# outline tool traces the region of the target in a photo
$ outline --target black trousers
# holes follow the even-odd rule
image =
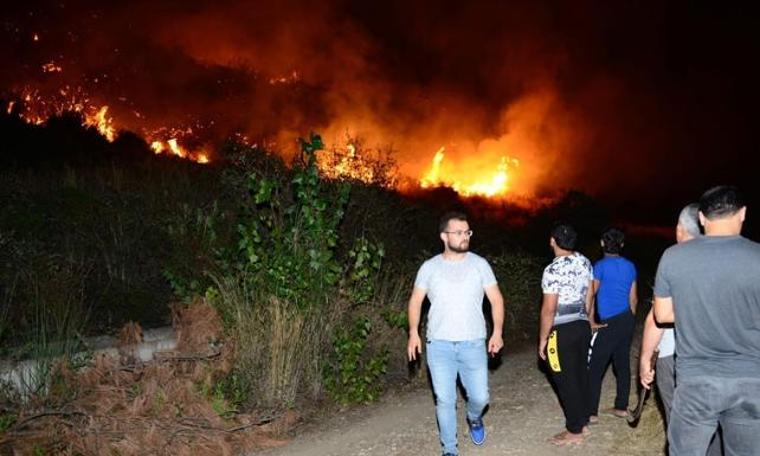
[[[630,364],[630,349],[635,323],[635,316],[629,310],[603,321],[607,326],[599,329],[593,345],[590,364],[591,392],[591,415],[598,415],[602,383],[605,372],[611,360],[616,378],[616,394],[614,408],[626,411],[629,401],[631,375]]]
[[[572,433],[580,433],[582,429],[588,422],[590,407],[589,371],[587,367],[588,351],[590,340],[590,327],[588,321],[580,320],[555,326],[551,332],[547,349],[550,376],[557,390],[566,420],[566,429]]]

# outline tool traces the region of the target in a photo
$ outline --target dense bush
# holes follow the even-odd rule
[[[327,369],[330,341],[334,342],[339,357],[346,353],[346,344],[351,345],[351,357],[364,350],[363,340],[368,334],[337,330],[355,308],[367,303],[373,295],[375,279],[383,254],[383,248],[364,237],[341,240],[339,226],[345,216],[351,186],[341,181],[328,181],[320,177],[316,161],[318,152],[323,146],[319,137],[314,135],[307,141],[301,141],[302,154],[291,172],[289,186],[251,171],[246,182],[251,197],[242,207],[237,227],[238,235],[236,248],[221,252],[216,271],[211,274],[216,286],[207,293],[219,308],[232,338],[237,342],[236,372],[253,386],[257,396],[252,399],[256,404],[279,407],[292,405],[299,395],[319,396],[323,389],[323,376],[327,374],[328,384],[344,384],[346,380],[333,377],[347,374],[344,368]],[[379,374],[384,370],[384,362],[379,357],[372,369]],[[339,246],[351,244],[345,258],[338,258]],[[356,370],[349,382],[365,377],[366,371]],[[351,395],[351,400],[365,400],[364,394]],[[337,363],[345,366],[344,358]]]

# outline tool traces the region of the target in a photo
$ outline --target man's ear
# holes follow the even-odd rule
[[[746,205],[739,210],[740,215],[740,219],[742,223],[745,221],[746,215]]]
[[[706,222],[706,218],[702,211],[699,211],[698,215],[699,217],[700,224],[704,227]]]

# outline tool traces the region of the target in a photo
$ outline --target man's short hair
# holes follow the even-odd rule
[[[448,227],[449,222],[452,220],[457,220],[467,222],[468,220],[467,215],[462,212],[456,211],[451,211],[444,214],[441,218],[439,224],[439,233],[445,232]]]
[[[623,231],[612,226],[603,232],[601,238],[603,242],[603,251],[608,254],[619,254],[622,250],[625,239],[625,235]]]
[[[699,210],[709,220],[718,219],[733,215],[746,205],[741,193],[737,187],[728,185],[720,185],[712,188],[706,191],[701,197],[699,203]]]
[[[699,224],[699,219],[698,215],[700,207],[698,203],[691,203],[683,208],[680,213],[678,219],[678,223],[691,237],[697,237],[701,235]]]
[[[550,236],[554,239],[557,246],[565,250],[575,250],[578,236],[576,230],[571,225],[564,223],[558,223],[553,229]]]

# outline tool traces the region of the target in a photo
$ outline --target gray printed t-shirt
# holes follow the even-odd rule
[[[486,339],[486,329],[482,306],[485,288],[497,283],[491,267],[485,259],[469,251],[462,261],[446,261],[441,253],[423,263],[417,274],[414,287],[425,290],[431,304],[429,312],[426,338],[430,340],[460,341],[482,339]]]
[[[670,247],[664,252],[658,267],[654,292],[657,297],[672,298],[675,313],[677,366],[677,376],[760,377],[760,244],[739,236],[702,236],[691,241]]]
[[[554,326],[579,320],[588,320],[585,304],[589,286],[593,276],[591,263],[586,257],[576,251],[569,255],[557,257],[545,268],[542,279],[542,289],[544,294],[558,294],[558,303],[554,321]]]

